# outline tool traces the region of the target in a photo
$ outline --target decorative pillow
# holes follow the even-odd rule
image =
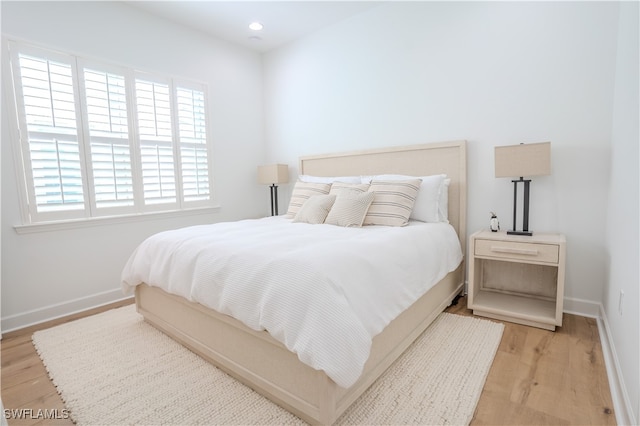
[[[335,182],[354,183],[360,183],[361,181],[360,176],[354,176],[332,177],[324,177],[308,175],[300,175],[298,178],[300,181],[312,183],[327,183],[331,184]]]
[[[442,216],[444,212],[444,205],[442,212],[439,204],[442,199],[442,196],[447,197],[447,205],[448,203],[448,188],[444,188],[445,174],[418,177],[402,175],[390,175],[362,176],[361,181],[371,178],[377,180],[388,180],[392,181],[401,180],[421,179],[422,180],[418,194],[410,218],[416,220],[433,223],[434,222],[447,221],[448,214]]]
[[[300,222],[312,224],[323,224],[336,198],[336,195],[314,195],[309,197],[300,208],[294,217],[293,222]]]
[[[326,224],[348,227],[361,227],[368,210],[374,198],[375,194],[371,192],[363,192],[343,190],[336,198],[334,203],[325,221]]]
[[[332,194],[339,195],[345,191],[355,191],[360,193],[367,192],[370,185],[369,184],[349,183],[338,182],[334,182],[332,185],[329,193]]]
[[[368,211],[364,221],[364,225],[405,226],[408,222],[410,216],[420,187],[421,179],[413,179],[411,180],[373,180],[368,191],[374,193],[375,197]]]
[[[330,184],[322,183],[307,183],[298,180],[295,185],[293,190],[287,212],[287,217],[294,217],[303,204],[313,195],[324,195],[328,194],[331,186]]]

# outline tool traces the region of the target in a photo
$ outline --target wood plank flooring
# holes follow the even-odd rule
[[[479,425],[615,425],[616,423],[596,320],[564,313],[563,325],[554,332],[501,321],[505,326],[503,336],[476,410],[472,424]],[[457,305],[448,307],[447,312],[471,316],[473,311],[466,309],[466,299],[462,298]]]
[[[505,328],[501,343],[486,382],[471,425],[566,425],[616,425],[596,321],[594,319],[565,314],[562,327],[555,332],[504,322]],[[35,416],[41,408],[65,418],[64,404],[59,396],[31,342],[32,332],[132,302],[125,301],[63,319],[6,334],[1,342],[1,385],[2,399],[5,409],[30,409]],[[9,425],[73,425],[70,419],[29,418],[25,419],[9,419]],[[457,304],[448,308],[448,312],[464,315],[473,315],[466,307],[466,298],[461,298]]]

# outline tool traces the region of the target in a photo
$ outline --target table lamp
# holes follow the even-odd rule
[[[270,185],[271,195],[271,216],[278,215],[277,186],[276,184],[287,183],[289,179],[288,172],[288,166],[283,164],[275,164],[271,165],[258,166],[258,182],[261,184],[266,184]]]
[[[526,177],[547,175],[551,174],[550,154],[551,148],[550,142],[544,142],[542,143],[521,144],[517,145],[495,147],[495,178],[514,177],[519,177],[519,179],[513,180],[514,188],[513,229],[508,231],[506,234],[531,236],[532,232],[528,230],[529,212],[530,179],[523,179]],[[521,231],[516,230],[517,196],[519,183],[524,183],[523,210],[523,226]]]

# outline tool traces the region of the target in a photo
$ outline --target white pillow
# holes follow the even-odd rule
[[[297,178],[302,182],[317,183],[326,183],[331,184],[335,182],[354,183],[361,183],[361,180],[359,176],[354,176],[332,177],[324,177],[308,175],[301,175]]]
[[[336,195],[312,195],[303,204],[294,217],[293,222],[300,222],[312,224],[323,224],[336,198]]]
[[[297,213],[305,202],[313,195],[324,195],[328,194],[331,186],[330,184],[320,183],[312,183],[302,182],[298,180],[295,184],[292,193],[287,212],[287,216],[293,218]]]
[[[374,192],[367,192],[349,191],[345,190],[338,195],[325,221],[326,224],[348,227],[361,227],[368,210],[375,196]]]
[[[448,191],[451,180],[450,178],[444,178],[443,184],[441,188],[438,206],[439,217],[439,221],[449,223],[448,216]]]
[[[368,192],[374,192],[375,197],[368,211],[364,221],[364,225],[403,226],[407,225],[420,189],[421,182],[418,178],[407,180],[380,180],[376,179],[372,181]]]
[[[369,179],[382,180],[387,180],[391,181],[396,180],[422,179],[419,192],[414,204],[410,219],[426,222],[436,222],[447,221],[448,199],[448,188],[444,188],[445,174],[434,175],[418,177],[414,176],[386,174],[388,175],[365,176],[361,176],[361,182],[365,182]],[[442,200],[443,193],[447,200],[447,207],[444,206],[440,207],[440,201]]]

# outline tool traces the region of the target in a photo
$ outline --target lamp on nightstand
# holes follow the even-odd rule
[[[516,145],[495,147],[495,178],[512,177],[520,177],[516,180],[512,180],[514,187],[513,230],[507,231],[507,234],[532,236],[532,232],[528,230],[529,212],[529,205],[530,179],[523,179],[526,177],[547,175],[551,175],[550,150],[551,142],[545,142],[541,143],[523,144]],[[517,195],[519,182],[524,184],[523,208],[523,227],[521,231],[516,230]]]
[[[277,186],[276,184],[287,183],[289,179],[288,172],[288,166],[283,164],[274,164],[272,165],[258,166],[258,182],[261,184],[265,184],[270,185],[271,195],[271,216],[278,215]]]

